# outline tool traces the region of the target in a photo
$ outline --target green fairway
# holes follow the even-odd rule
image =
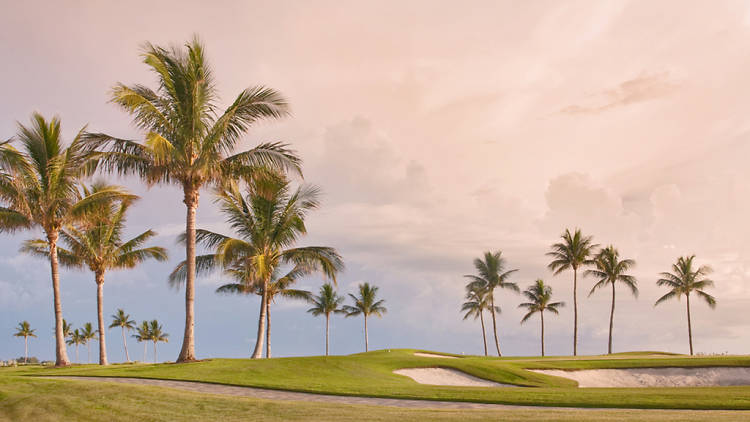
[[[100,366],[86,365],[63,368],[47,368],[37,367],[0,369],[0,378],[5,379],[31,375],[79,375],[184,380],[330,394],[434,400],[446,400],[542,406],[622,408],[706,409],[750,409],[750,387],[618,388],[596,388],[578,389],[574,381],[530,372],[524,368],[590,369],[597,368],[700,366],[750,366],[750,357],[690,357],[661,354],[633,354],[591,357],[505,358],[463,357],[456,359],[443,359],[413,356],[414,350],[391,350],[345,356],[286,358],[263,360],[233,359],[215,359],[189,364],[144,364]],[[452,387],[423,385],[392,373],[394,369],[436,366],[454,368],[482,378],[520,386],[510,388]]]

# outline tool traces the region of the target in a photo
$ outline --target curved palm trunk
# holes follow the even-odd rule
[[[576,356],[577,354],[577,346],[578,322],[577,299],[577,267],[574,267],[574,283],[573,290],[574,312],[574,327],[573,350],[573,355]]]
[[[58,233],[55,231],[47,233],[50,250],[50,262],[52,282],[55,320],[55,336],[56,358],[55,366],[66,366],[70,365],[65,344],[65,340],[63,334],[63,326],[61,304],[59,280],[59,269],[57,247]]]
[[[99,365],[108,365],[107,359],[105,335],[103,315],[103,294],[104,272],[97,272],[95,276],[96,277],[97,291],[97,312],[99,336]]]
[[[177,362],[187,362],[196,360],[195,356],[194,333],[194,301],[195,295],[194,286],[195,282],[196,244],[196,230],[195,225],[199,194],[198,189],[190,186],[184,186],[184,202],[187,208],[186,213],[186,279],[185,302],[186,309],[185,318],[185,327],[182,346]]]
[[[689,293],[684,296],[687,298],[688,318],[688,340],[690,343],[690,356],[693,356],[693,328],[691,324],[690,323],[690,293]]]
[[[480,320],[481,324],[483,341],[484,349],[484,356],[488,356],[487,342],[486,337],[486,330],[484,321],[483,316],[483,311],[480,311]]]
[[[268,299],[267,296],[267,280],[264,280],[264,284],[262,292],[260,307],[260,312],[259,317],[257,334],[255,347],[251,357],[253,359],[257,359],[262,358],[262,354],[264,342],[266,315],[267,310],[266,305]]]
[[[496,320],[494,300],[494,292],[490,293],[491,312],[493,327],[493,331],[494,339],[498,355],[499,357],[503,356],[501,354],[497,332]]]
[[[609,329],[608,354],[612,354],[612,341],[613,323],[613,319],[615,308],[615,285],[616,284],[612,283],[612,301],[610,318]]]
[[[329,354],[329,323],[330,315],[328,312],[326,315],[326,320],[325,341],[325,353],[327,357]]]
[[[127,345],[125,333],[125,328],[123,327],[121,327],[122,336],[124,348],[126,356],[126,360],[129,364],[130,362],[129,355]]]
[[[544,322],[543,311],[540,312],[541,320],[541,356],[543,357],[545,356],[544,339]]]
[[[369,350],[368,332],[367,319],[367,314],[364,314],[364,323],[365,343],[365,351],[368,352]]]
[[[266,317],[267,321],[266,330],[266,357],[271,359],[271,345],[270,341],[271,329],[271,320],[270,305],[270,301],[267,301],[266,306]]]

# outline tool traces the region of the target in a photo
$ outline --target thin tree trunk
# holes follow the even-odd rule
[[[684,296],[687,297],[688,319],[688,340],[690,343],[690,356],[693,356],[693,328],[691,324],[690,323],[690,293],[689,293]]]
[[[541,320],[541,356],[543,357],[545,356],[544,339],[544,322],[543,311],[540,312]]]
[[[24,336],[25,340],[25,358],[24,363],[27,364],[28,364],[28,336]]]
[[[615,308],[615,285],[613,281],[612,286],[612,302],[610,318],[609,331],[609,333],[608,354],[612,354],[612,339],[613,323],[613,319]]]
[[[63,332],[63,320],[62,316],[61,303],[59,279],[59,270],[57,249],[58,231],[47,232],[47,234],[50,250],[50,262],[52,282],[55,320],[55,333],[56,361],[55,366],[69,366],[70,364],[67,354]]]
[[[270,299],[266,304],[266,317],[267,321],[266,328],[266,357],[271,359],[271,344],[270,340],[271,330],[271,322],[270,303]]]
[[[262,291],[260,307],[260,312],[259,317],[257,334],[255,347],[251,357],[253,359],[257,359],[262,358],[262,354],[263,350],[265,329],[266,315],[267,291],[267,287],[268,285],[267,280],[264,280],[264,285]]]
[[[80,345],[76,344],[76,362],[80,364],[79,353],[79,346]]]
[[[90,364],[91,362],[91,347],[90,338],[87,342],[87,363]]]
[[[144,346],[143,361],[145,364],[147,357],[147,342],[144,341]]]
[[[502,357],[497,333],[496,320],[494,300],[494,292],[490,292],[491,316],[492,314],[493,330],[494,339],[496,346],[497,352],[499,357]]]
[[[329,324],[330,314],[326,313],[326,321],[325,342],[325,353],[327,357],[329,354]]]
[[[157,363],[157,342],[155,341],[153,345],[154,355],[154,363]]]
[[[368,315],[364,314],[364,321],[365,341],[365,351],[368,352],[369,350],[368,331],[367,320],[367,316]]]
[[[177,362],[184,362],[195,361],[194,319],[195,279],[196,249],[196,211],[198,206],[199,194],[198,189],[192,186],[184,186],[184,202],[186,206],[186,267],[185,304],[186,308],[185,319],[185,327],[182,347]]]
[[[485,324],[483,318],[483,311],[480,310],[480,320],[482,329],[482,333],[484,348],[484,356],[488,356],[487,342],[486,337],[486,331]]]
[[[573,290],[574,312],[574,329],[573,350],[573,355],[577,356],[578,321],[577,300],[577,267],[574,267],[574,283]]]
[[[103,294],[104,272],[97,272],[95,276],[96,277],[97,291],[97,312],[99,336],[99,365],[108,365],[107,359],[105,335],[103,315]]]
[[[130,363],[129,355],[127,345],[125,333],[125,328],[123,327],[121,327],[122,336],[125,353],[127,362]]]

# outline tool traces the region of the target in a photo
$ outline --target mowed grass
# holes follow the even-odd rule
[[[433,400],[446,400],[539,406],[664,409],[750,409],[750,387],[652,388],[576,388],[575,381],[529,372],[526,368],[589,369],[603,368],[691,366],[750,366],[750,357],[688,357],[654,353],[588,357],[510,358],[462,357],[454,360],[414,356],[414,350],[391,350],[345,356],[286,358],[263,360],[235,359],[216,359],[189,364],[127,365],[114,365],[107,367],[87,365],[56,369],[36,367],[0,370],[0,379],[4,375],[15,377],[29,375],[85,375],[183,380],[329,394]],[[392,370],[416,367],[443,367],[454,368],[479,377],[520,387],[498,388],[432,386],[419,384],[409,378],[393,374]]]
[[[297,402],[289,401],[273,401],[184,392],[175,389],[114,384],[105,382],[61,381],[3,375],[0,379],[0,421],[118,421],[122,420],[155,421],[200,421],[211,420],[234,421],[246,420],[270,422],[293,421],[393,421],[408,422],[415,421],[474,421],[493,420],[516,421],[614,421],[637,420],[642,422],[671,421],[733,421],[746,420],[750,416],[747,412],[726,411],[623,410],[563,409],[442,410],[396,408],[392,407]]]

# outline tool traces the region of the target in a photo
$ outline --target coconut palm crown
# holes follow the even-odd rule
[[[325,343],[326,356],[329,356],[329,333],[330,317],[331,313],[346,313],[341,307],[345,299],[336,292],[330,283],[324,283],[321,287],[318,295],[313,295],[308,298],[308,300],[313,306],[306,311],[314,316],[324,315],[326,318]]]
[[[690,308],[690,295],[694,292],[696,296],[708,304],[711,309],[715,309],[717,299],[703,290],[709,287],[713,287],[714,282],[706,277],[712,272],[711,267],[705,265],[695,268],[694,261],[695,255],[690,256],[679,257],[676,263],[672,265],[672,272],[664,272],[660,273],[661,278],[657,281],[657,285],[661,287],[669,287],[670,291],[658,299],[654,306],[658,305],[663,302],[675,298],[679,299],[683,294],[686,298],[686,303],[690,354],[693,355],[693,349],[692,332]]]
[[[369,350],[369,341],[367,320],[370,315],[381,317],[388,311],[384,306],[385,300],[376,300],[379,288],[366,282],[358,285],[359,295],[357,296],[350,294],[349,295],[353,302],[353,305],[346,305],[341,309],[346,313],[346,317],[364,315],[364,320],[365,353]]]
[[[552,288],[545,284],[543,280],[539,279],[535,281],[535,283],[523,291],[523,295],[527,298],[528,302],[521,303],[519,307],[528,310],[520,322],[523,323],[530,319],[535,313],[539,313],[541,322],[541,355],[545,357],[544,336],[544,310],[557,315],[559,311],[558,309],[564,306],[564,302],[551,302],[552,292]]]
[[[100,152],[103,169],[121,174],[138,174],[149,186],[157,184],[174,184],[182,187],[186,209],[186,257],[187,265],[185,289],[186,316],[182,347],[177,361],[195,361],[194,319],[195,241],[195,216],[201,189],[207,185],[218,185],[239,175],[253,172],[261,168],[271,167],[280,170],[300,171],[300,159],[283,143],[264,143],[245,151],[234,153],[243,135],[259,120],[280,118],[288,114],[288,103],[277,91],[263,86],[256,86],[243,90],[227,108],[219,105],[217,88],[201,42],[195,37],[182,48],[178,47],[169,48],[146,44],[143,49],[143,61],[158,78],[158,85],[155,90],[139,84],[132,85],[116,84],[111,92],[111,101],[131,115],[134,124],[145,133],[141,141],[125,140],[101,133],[88,133],[85,138],[86,144]]]

